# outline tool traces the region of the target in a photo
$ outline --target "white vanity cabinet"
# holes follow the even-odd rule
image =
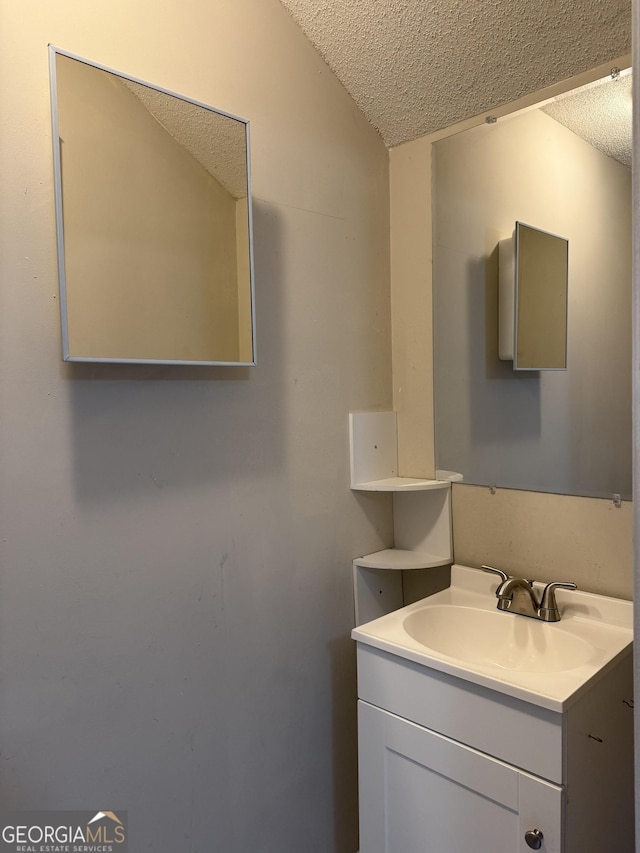
[[[477,850],[495,853],[514,853],[531,849],[525,842],[525,833],[543,827],[544,850],[561,853],[563,789],[437,733],[360,701],[358,714],[362,759],[360,763],[362,808],[360,853],[426,853],[454,853]]]
[[[358,648],[360,823],[360,853],[524,853],[535,848],[547,853],[633,853],[633,730],[631,653],[624,655],[565,710],[557,712],[429,668],[359,642]]]

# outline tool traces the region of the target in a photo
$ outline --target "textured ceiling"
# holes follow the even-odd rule
[[[631,0],[459,0],[280,0],[390,147],[409,141],[514,100],[621,56],[631,51]]]
[[[233,119],[214,110],[190,102],[152,87],[121,78],[125,84],[164,128],[181,145],[236,199],[247,196],[246,146],[246,127],[244,122]]]
[[[632,136],[632,77],[628,75],[617,80],[604,83],[597,82],[557,98],[553,102],[542,107],[543,111],[607,155],[631,168]]]

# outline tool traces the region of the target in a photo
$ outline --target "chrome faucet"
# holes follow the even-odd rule
[[[576,583],[554,582],[547,584],[544,588],[539,600],[533,587],[533,581],[522,578],[509,576],[506,572],[484,564],[481,569],[500,575],[501,581],[495,593],[498,600],[497,606],[499,610],[518,614],[548,622],[557,622],[561,618],[556,599],[555,592],[556,588],[576,589]]]

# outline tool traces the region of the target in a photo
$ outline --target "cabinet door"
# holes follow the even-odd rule
[[[562,853],[562,789],[454,741],[360,701],[359,706],[360,844],[360,853],[463,853],[480,851],[494,853],[528,853],[531,849],[524,838],[527,831],[537,829],[543,833],[541,853]]]

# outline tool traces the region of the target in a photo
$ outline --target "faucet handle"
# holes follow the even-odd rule
[[[541,601],[539,611],[540,618],[544,621],[551,622],[560,621],[560,616],[555,595],[555,590],[559,588],[569,589],[573,590],[577,589],[577,585],[572,582],[551,582],[545,586],[541,597]]]
[[[501,577],[502,582],[509,580],[509,576],[507,573],[500,569],[495,568],[491,566],[486,565],[482,565],[481,568],[486,571],[497,574]]]

